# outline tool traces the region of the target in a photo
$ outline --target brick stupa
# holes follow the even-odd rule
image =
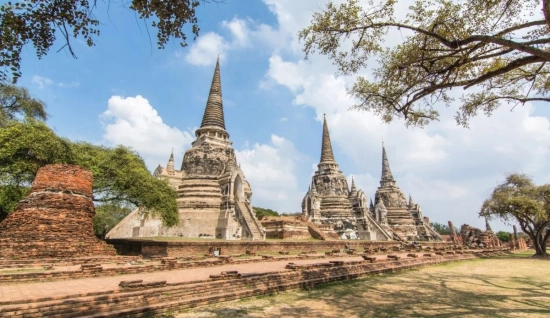
[[[90,171],[75,165],[53,164],[40,168],[32,185],[30,193],[27,197],[19,202],[14,211],[0,225],[0,257],[9,258],[56,258],[83,257],[107,255],[116,255],[113,247],[101,241],[94,235],[92,218],[95,214],[92,190],[93,175]]]

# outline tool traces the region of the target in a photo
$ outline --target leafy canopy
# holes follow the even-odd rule
[[[517,221],[524,233],[528,235],[533,242],[537,256],[547,256],[546,251],[546,245],[550,236],[550,184],[536,186],[529,177],[521,174],[509,174],[506,179],[505,182],[495,188],[489,198],[484,202],[480,212],[480,216],[491,217],[495,217],[507,222]]]
[[[438,107],[451,105],[455,98],[451,93],[452,88],[462,88],[461,105],[455,117],[458,124],[467,126],[470,119],[481,112],[489,115],[504,102],[514,107],[530,101],[549,101],[550,43],[550,0],[419,0],[409,7],[405,18],[400,18],[394,13],[398,6],[403,6],[403,2],[394,0],[370,0],[368,7],[362,8],[356,0],[349,0],[338,6],[329,2],[323,12],[314,13],[311,25],[300,32],[299,37],[304,43],[306,58],[315,52],[328,56],[338,68],[338,72],[345,75],[354,75],[369,65],[375,64],[371,79],[359,76],[349,93],[360,102],[352,107],[361,110],[368,110],[380,116],[386,122],[390,122],[397,116],[403,116],[406,125],[423,126],[439,118]],[[392,45],[385,42],[390,39],[401,39],[399,44]],[[544,17],[540,14],[542,5]]]
[[[499,239],[500,241],[505,242],[509,242],[509,233],[504,231],[500,231],[496,233],[496,235]]]
[[[32,97],[26,88],[0,83],[0,128],[6,125],[10,120],[15,120],[21,115],[25,118],[32,118],[42,120],[47,120],[47,114],[45,110],[46,106],[43,102]]]
[[[157,30],[157,44],[159,49],[163,49],[168,41],[172,38],[178,39],[182,47],[187,46],[187,35],[183,29],[186,25],[190,24],[194,40],[199,34],[198,20],[196,16],[196,9],[201,3],[214,2],[220,2],[215,0],[162,0],[101,1],[93,0],[14,0],[0,5],[0,82],[5,81],[11,76],[14,83],[21,75],[21,53],[24,46],[30,43],[35,48],[37,57],[41,58],[46,55],[57,39],[61,36],[63,44],[58,50],[66,49],[75,59],[77,54],[73,51],[71,40],[81,37],[90,47],[95,45],[95,37],[100,35],[99,25],[105,24],[98,20],[94,12],[102,7],[108,11],[111,5],[118,4],[133,11],[139,19],[150,20],[150,25]]]
[[[270,209],[266,209],[258,207],[253,207],[253,209],[258,220],[261,220],[266,217],[271,216],[279,216],[279,213]]]
[[[130,207],[112,203],[107,203],[96,206],[96,213],[93,220],[94,233],[97,235],[103,236],[113,228],[133,210]]]
[[[79,165],[92,171],[94,178],[93,189],[95,201],[101,204],[110,204],[120,206],[139,206],[144,213],[151,213],[159,215],[167,226],[177,225],[178,217],[175,192],[166,181],[154,177],[150,174],[141,157],[130,149],[122,146],[111,148],[94,145],[84,142],[72,142],[66,139],[58,137],[53,131],[42,122],[32,120],[28,122],[11,122],[5,127],[0,129],[0,189],[0,203],[5,217],[7,212],[11,212],[16,203],[26,194],[39,168],[45,165],[55,163],[66,163]]]
[[[451,234],[451,230],[449,226],[447,225],[435,222],[431,222],[430,225],[435,231],[442,235],[449,235]],[[455,226],[454,231],[455,229],[455,233],[459,233],[458,229]]]

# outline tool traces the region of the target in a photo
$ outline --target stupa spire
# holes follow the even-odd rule
[[[167,164],[166,171],[169,172],[174,172],[174,148],[172,148],[170,157]]]
[[[223,109],[222,94],[220,71],[219,62],[219,54],[218,56],[214,73],[209,94],[206,106],[201,125],[201,128],[208,126],[218,127],[225,130],[225,126]]]
[[[409,207],[412,208],[413,208],[415,204],[412,199],[411,195],[409,193]]]
[[[324,115],[323,131],[322,140],[322,144],[321,157],[320,161],[321,163],[328,162],[335,162],[329,132],[327,123],[326,119],[326,115]]]
[[[357,191],[353,176],[352,177],[351,188],[350,195],[356,195],[357,193]]]
[[[384,145],[383,144],[382,161],[382,173],[380,182],[381,186],[390,185],[394,185],[395,181],[392,174]]]

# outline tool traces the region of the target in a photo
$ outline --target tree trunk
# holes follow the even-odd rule
[[[535,252],[535,257],[548,257],[548,255],[546,251],[546,245],[548,240],[548,236],[545,236],[544,233],[539,233],[541,234],[536,237],[532,237],[532,238],[536,253]]]
[[[550,29],[550,0],[543,0],[542,3],[543,8],[542,9],[547,25]]]

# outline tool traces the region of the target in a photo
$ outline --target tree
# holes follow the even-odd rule
[[[535,186],[530,178],[521,174],[509,174],[505,182],[495,188],[490,196],[483,204],[479,216],[496,217],[506,222],[517,221],[525,234],[527,234],[532,241],[536,252],[535,257],[548,257],[546,251],[546,247],[550,234],[550,184]]]
[[[496,235],[499,239],[500,241],[505,242],[509,242],[509,233],[504,231],[500,231],[496,233]]]
[[[452,88],[460,88],[464,90],[460,98],[461,106],[455,117],[457,124],[467,126],[470,119],[480,112],[489,115],[504,102],[514,106],[531,101],[549,101],[550,47],[550,0],[434,0],[416,1],[409,9],[405,19],[398,18],[394,11],[404,3],[393,0],[372,0],[368,8],[363,9],[356,0],[350,0],[339,6],[329,2],[322,13],[314,13],[311,25],[300,32],[299,37],[303,42],[306,58],[317,51],[329,57],[337,67],[339,74],[350,75],[356,74],[375,59],[380,63],[372,72],[372,80],[359,76],[348,93],[359,101],[353,108],[361,110],[368,110],[380,115],[385,122],[391,122],[395,116],[403,116],[406,125],[423,126],[440,117],[437,107],[444,105],[448,106],[456,99],[449,93]],[[399,45],[391,46],[383,42],[390,38],[403,39]],[[540,16],[541,2],[544,15]]]
[[[31,43],[35,49],[37,57],[41,58],[46,55],[55,42],[58,36],[61,36],[63,44],[58,50],[66,49],[72,56],[76,58],[71,42],[71,38],[82,37],[88,46],[95,46],[95,37],[100,35],[99,25],[103,23],[95,17],[94,12],[103,6],[108,12],[111,5],[117,3],[112,1],[82,0],[15,0],[0,5],[0,82],[8,79],[10,71],[14,84],[20,76],[21,53],[24,46]],[[187,35],[183,28],[190,23],[194,40],[199,34],[199,27],[195,9],[202,3],[221,2],[216,0],[167,0],[163,1],[151,0],[138,0],[124,1],[120,0],[120,5],[134,11],[138,18],[146,20],[151,19],[151,26],[157,29],[157,45],[159,49],[163,49],[166,43],[172,38],[178,39],[182,47],[187,46]]]
[[[258,220],[260,220],[266,217],[271,216],[279,216],[279,213],[270,209],[266,209],[258,207],[253,207],[253,209]]]
[[[447,225],[435,222],[431,222],[430,225],[435,231],[442,235],[450,235],[451,233],[450,227]],[[455,233],[459,233],[460,231],[455,227],[454,226]]]
[[[45,110],[46,106],[43,102],[30,96],[29,91],[25,88],[7,84],[0,83],[0,128],[6,125],[9,121],[17,119],[21,115],[26,118],[30,118],[42,120],[47,120],[47,114]]]
[[[107,203],[96,206],[96,213],[93,221],[94,233],[102,238],[104,238],[106,234],[133,210],[129,207],[120,205],[120,204]]]
[[[450,228],[447,225],[435,222],[433,222],[429,224],[434,230],[440,234],[444,235],[448,235],[451,234]]]
[[[39,168],[47,164],[60,163],[77,164],[90,170],[94,177],[93,189],[95,202],[101,204],[110,204],[120,206],[139,206],[144,212],[160,215],[165,225],[170,226],[177,224],[178,218],[176,199],[176,193],[166,181],[154,177],[150,174],[141,157],[130,149],[122,146],[110,148],[83,142],[74,142],[57,136],[45,123],[32,120],[28,122],[12,122],[0,130],[0,199],[2,217],[6,217],[8,213],[12,211],[16,203],[25,196]]]

